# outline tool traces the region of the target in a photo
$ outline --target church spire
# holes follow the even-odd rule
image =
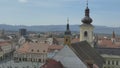
[[[87,0],[86,4],[85,15],[85,16],[82,20],[83,23],[87,24],[91,24],[92,22],[92,20],[89,15],[90,12],[88,11],[90,11],[88,7],[88,0]]]
[[[71,32],[69,26],[69,18],[67,18],[67,23],[66,30],[64,36],[64,45],[71,45]]]
[[[65,35],[71,35],[71,32],[69,26],[69,18],[67,18],[67,24],[66,28]]]
[[[115,33],[113,29],[112,39],[113,37],[115,40]]]
[[[67,18],[67,30],[69,30],[69,18]]]

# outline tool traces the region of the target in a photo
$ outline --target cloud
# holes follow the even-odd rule
[[[27,3],[29,1],[27,0],[17,0],[21,3]]]

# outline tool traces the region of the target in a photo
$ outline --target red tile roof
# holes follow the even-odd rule
[[[101,47],[105,47],[112,48],[120,48],[120,42],[114,42],[113,44],[112,40],[108,39],[102,39],[98,41],[98,45]]]
[[[80,39],[79,38],[75,38],[71,40],[71,43],[75,43],[80,41]]]
[[[48,49],[49,45],[44,43],[27,43],[29,42],[26,43],[20,47],[17,51],[19,53],[47,53],[48,51]]]
[[[51,45],[50,44],[49,49],[58,50],[62,49],[64,46],[56,45]]]
[[[16,52],[21,53],[46,53],[50,51],[51,50],[59,50],[63,48],[65,46],[55,45],[50,45],[46,43],[35,43],[31,42],[27,42],[21,46]]]
[[[63,65],[61,64],[62,63],[52,59],[48,59],[46,63],[42,66],[39,68],[63,68]]]
[[[0,46],[3,46],[10,45],[12,44],[8,41],[0,41]]]

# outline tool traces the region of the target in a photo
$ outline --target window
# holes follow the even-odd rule
[[[84,37],[87,37],[88,35],[87,31],[84,32]]]
[[[39,50],[36,51],[39,52]]]
[[[28,68],[29,68],[29,66],[25,67]]]
[[[42,51],[45,52],[45,50]]]
[[[116,61],[116,65],[118,65],[118,61]]]
[[[112,65],[114,65],[114,61],[112,61]]]
[[[68,40],[69,39],[66,39],[66,43]]]
[[[39,59],[39,62],[41,62],[41,59]]]
[[[108,65],[110,65],[110,61],[108,59]]]

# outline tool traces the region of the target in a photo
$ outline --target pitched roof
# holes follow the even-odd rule
[[[117,41],[113,43],[111,39],[102,39],[98,41],[98,43],[99,47],[103,47],[112,48],[120,48],[120,42],[117,42]]]
[[[96,64],[101,68],[102,68],[102,66],[104,62],[104,60],[103,59],[97,51],[89,45],[89,43],[85,41],[80,41],[82,42],[72,43],[71,46],[69,46],[76,54],[83,62],[85,62],[90,63],[88,62],[95,64]]]
[[[75,54],[69,46],[65,45],[64,48],[59,51],[53,58],[54,59],[61,62],[65,68],[87,68],[87,65]]]
[[[26,43],[22,45],[19,49],[16,50],[16,52],[21,53],[47,53],[48,51],[49,45],[44,43],[33,43],[29,42],[31,43],[27,42]]]

